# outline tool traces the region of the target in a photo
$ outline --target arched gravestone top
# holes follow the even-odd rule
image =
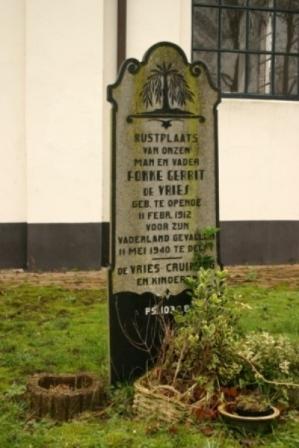
[[[128,322],[136,318],[145,319],[154,314],[152,301],[158,298],[165,302],[168,311],[178,306],[183,307],[191,301],[186,293],[184,278],[195,273],[194,257],[198,249],[201,236],[200,231],[209,226],[218,227],[218,188],[216,107],[219,102],[219,93],[212,84],[207,68],[201,62],[189,64],[183,50],[171,43],[163,42],[150,47],[141,62],[130,58],[122,65],[117,82],[108,87],[108,100],[113,104],[112,203],[112,219],[110,289],[110,339],[112,364],[120,365],[113,352],[122,331],[122,338],[129,342],[127,335]],[[218,257],[216,244],[214,256]]]

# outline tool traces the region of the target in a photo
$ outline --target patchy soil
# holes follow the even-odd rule
[[[44,286],[53,285],[60,286],[66,289],[74,290],[79,289],[101,289],[106,288],[108,271],[105,269],[94,271],[78,271],[56,272],[29,272],[18,269],[16,270],[0,270],[0,286],[15,286],[26,283],[36,285]],[[254,284],[267,287],[278,286],[286,286],[292,288],[299,288],[299,264],[294,265],[256,266],[228,266],[225,268],[229,271],[230,277],[230,284],[234,285],[249,284]]]
[[[285,265],[263,266],[231,266],[227,267],[230,275],[230,283],[234,285],[254,284],[265,287],[280,286],[286,286],[290,288],[299,288],[299,263],[294,265]]]
[[[0,286],[17,286],[21,284],[27,283],[32,285],[47,286],[53,285],[72,290],[83,289],[101,289],[106,288],[107,280],[107,269],[104,269],[96,271],[78,271],[56,272],[29,272],[18,269],[16,270],[0,270]]]

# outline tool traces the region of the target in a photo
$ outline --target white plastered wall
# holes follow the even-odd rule
[[[26,169],[25,146],[25,120],[24,113],[25,103],[24,80],[24,60],[25,56],[24,49],[25,23],[24,18],[25,0],[0,0],[0,82],[1,90],[0,113],[0,197],[0,223],[14,223],[26,221]]]
[[[110,106],[106,101],[106,86],[116,80],[116,0],[0,0],[0,81],[2,95],[0,105],[1,170],[0,183],[0,222],[35,222],[98,222],[109,220],[110,172]],[[297,198],[299,179],[297,174],[299,147],[297,135],[297,125],[299,117],[299,102],[225,99],[219,108],[220,210],[220,220],[299,220],[299,202]],[[127,57],[141,58],[150,45],[162,40],[171,41],[181,46],[189,58],[191,54],[191,0],[127,0]]]
[[[299,184],[298,168],[299,164],[299,142],[298,133],[299,111],[299,103],[292,101],[256,100],[236,100],[224,99],[219,108],[219,143],[220,191],[220,217],[222,221],[263,220],[299,220],[299,202],[298,198]]]
[[[185,52],[189,58],[191,54],[191,0],[127,0],[127,58],[132,57],[141,60],[147,49],[154,44],[160,41],[168,41],[178,44]]]
[[[117,6],[117,0],[105,0],[104,19],[104,24],[103,31],[104,35],[103,70],[103,124],[102,145],[103,149],[102,154],[102,166],[103,170],[102,183],[102,222],[110,222],[110,202],[111,180],[111,138],[112,134],[111,127],[111,105],[106,98],[107,86],[115,82],[117,75]]]
[[[110,134],[107,128],[106,84],[108,78],[115,77],[116,51],[115,47],[116,19],[116,0],[26,0],[26,134],[28,181],[28,222],[37,223],[62,223],[99,222],[104,220],[105,202],[103,196],[104,173],[107,169],[107,156],[103,163],[103,153],[109,145]],[[107,60],[107,42],[110,48],[110,58]]]

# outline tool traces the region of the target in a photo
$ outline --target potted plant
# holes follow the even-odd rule
[[[251,394],[243,395],[238,396],[233,405],[233,409],[238,415],[246,417],[257,417],[266,416],[272,414],[272,410],[268,398],[264,397],[260,393]]]
[[[223,403],[219,405],[218,409],[221,416],[225,422],[234,427],[245,431],[257,432],[262,433],[270,431],[275,420],[279,417],[280,413],[279,409],[271,405],[268,398],[263,396],[259,393],[252,393],[242,394],[237,397],[235,401],[228,403]]]

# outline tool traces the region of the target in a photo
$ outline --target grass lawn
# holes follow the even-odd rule
[[[25,284],[17,287],[2,287],[0,291],[0,448],[109,448],[175,448],[233,448],[238,447],[299,448],[299,422],[298,413],[293,413],[280,421],[273,434],[255,438],[233,433],[219,422],[190,427],[185,425],[160,426],[154,415],[151,421],[138,421],[131,413],[132,389],[129,385],[111,391],[110,405],[105,412],[87,413],[68,423],[59,424],[47,419],[35,421],[30,415],[23,395],[27,378],[31,374],[44,371],[51,372],[65,372],[91,371],[107,379],[107,336],[108,332],[106,290],[81,290],[71,291],[52,286],[44,287]],[[246,311],[241,321],[244,330],[266,330],[278,334],[284,334],[299,342],[299,290],[289,289],[285,287],[265,288],[254,286],[243,286],[234,289],[243,296],[242,301],[251,305],[251,309]]]

